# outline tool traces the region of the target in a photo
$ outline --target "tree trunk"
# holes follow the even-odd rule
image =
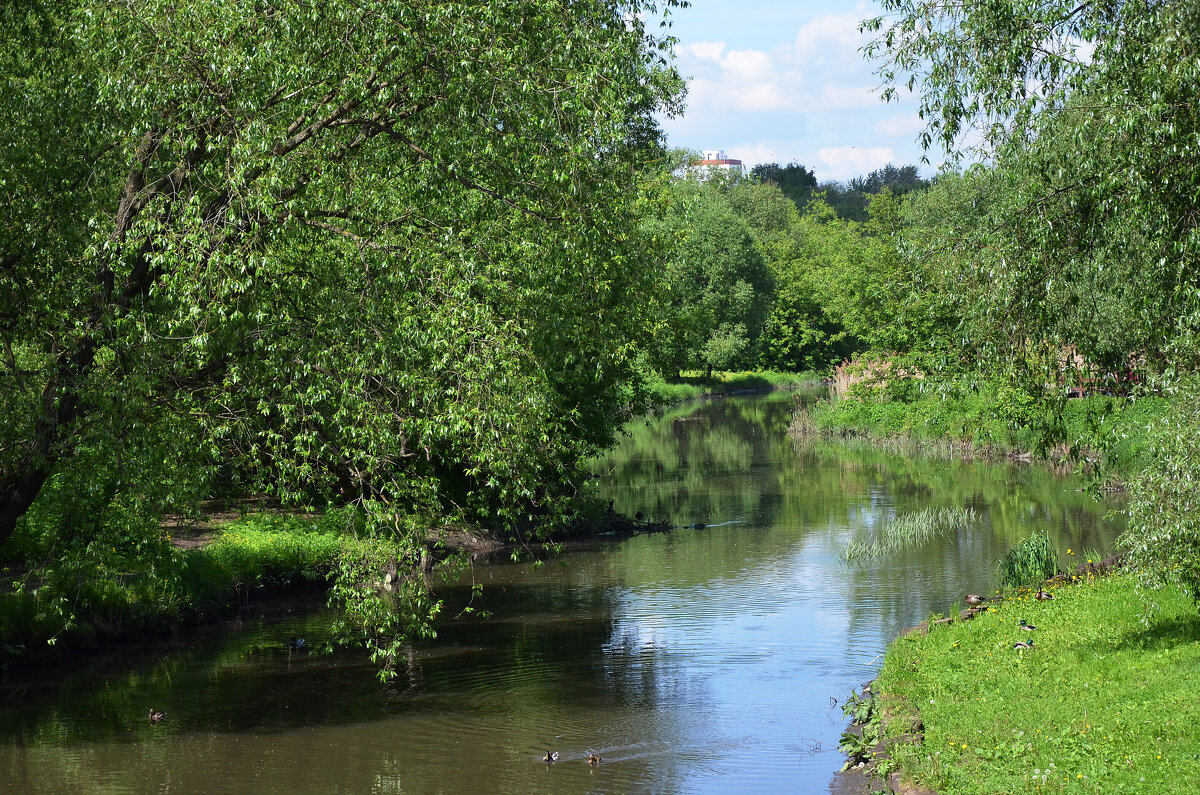
[[[18,475],[5,478],[0,482],[0,547],[9,538],[15,529],[17,521],[29,508],[49,476],[49,468],[26,469]]]

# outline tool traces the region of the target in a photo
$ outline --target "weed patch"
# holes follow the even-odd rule
[[[1012,588],[1035,585],[1052,578],[1059,572],[1059,559],[1058,552],[1046,533],[1041,532],[1019,542],[997,561],[1000,582],[1006,587]]]

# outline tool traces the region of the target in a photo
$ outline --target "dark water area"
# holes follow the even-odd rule
[[[0,792],[344,792],[348,793],[573,792],[824,792],[838,766],[842,698],[876,673],[886,644],[907,626],[954,608],[965,592],[994,590],[993,560],[1033,530],[1047,530],[1069,561],[1111,542],[1120,527],[1104,519],[1108,507],[1075,490],[1081,485],[1035,467],[951,462],[825,445],[798,447],[785,432],[797,396],[775,395],[697,403],[633,425],[620,448],[594,462],[598,491],[626,513],[707,527],[583,546],[545,562],[481,566],[439,591],[451,606],[465,603],[474,582],[485,587],[474,604],[492,617],[450,616],[435,639],[413,647],[393,681],[382,685],[361,653],[315,655],[288,650],[293,635],[316,645],[328,636],[331,614],[303,607],[184,638],[168,646],[143,647],[88,661],[85,667],[0,687]],[[978,517],[970,527],[914,550],[855,564],[839,559],[850,540],[870,538],[889,518],[928,507],[971,507]],[[146,717],[150,707],[167,711],[166,721],[152,725]],[[547,749],[560,752],[553,766],[539,761]],[[604,757],[594,769],[585,762],[589,752]]]

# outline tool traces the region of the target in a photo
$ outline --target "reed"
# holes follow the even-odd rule
[[[1059,570],[1059,559],[1058,552],[1045,532],[1036,533],[1019,542],[997,561],[998,576],[1001,584],[1007,587],[1018,587],[1038,584],[1055,576]]]
[[[977,515],[973,508],[930,508],[899,515],[885,522],[877,538],[869,541],[851,541],[842,555],[846,561],[883,556],[907,549],[919,547],[951,531],[959,531],[968,527],[976,521]]]

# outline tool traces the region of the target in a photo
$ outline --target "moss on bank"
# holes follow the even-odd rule
[[[1193,791],[1200,788],[1200,735],[1193,730],[1200,718],[1200,619],[1193,603],[1175,589],[1158,594],[1159,611],[1145,615],[1131,574],[1121,574],[1056,588],[1054,601],[1038,602],[1026,590],[1002,602],[970,621],[935,627],[926,635],[912,633],[891,643],[874,689],[889,713],[904,718],[890,722],[896,733],[906,731],[918,714],[923,727],[922,742],[894,744],[890,752],[908,777],[945,795],[973,793],[1136,793]],[[1013,650],[1014,642],[1033,639],[1033,650]],[[1018,630],[1021,619],[1038,627],[1033,633]]]

